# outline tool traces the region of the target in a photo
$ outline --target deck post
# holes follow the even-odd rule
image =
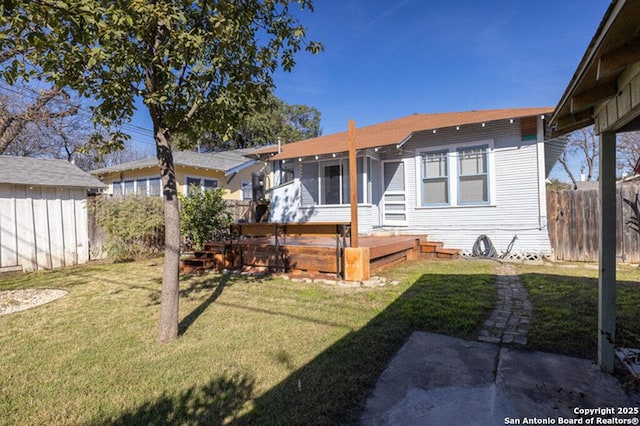
[[[600,135],[600,159],[599,182],[600,211],[599,260],[598,302],[598,364],[601,370],[609,373],[613,372],[615,355],[616,307],[616,184],[615,180],[616,170],[616,132],[606,131]]]
[[[350,200],[351,222],[351,247],[356,248],[358,247],[358,222],[357,199],[357,167],[355,141],[355,121],[350,119],[348,123],[349,145],[349,156]]]

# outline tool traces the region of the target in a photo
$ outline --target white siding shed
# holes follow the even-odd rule
[[[62,160],[41,159],[20,157],[0,156],[0,271],[27,271],[60,267],[85,263],[89,260],[89,246],[87,212],[86,207],[88,190],[105,187],[102,183],[72,164]]]

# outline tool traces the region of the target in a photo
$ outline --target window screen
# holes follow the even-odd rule
[[[422,155],[422,175],[423,179],[422,190],[422,199],[423,205],[441,205],[449,203],[448,164],[448,153],[444,151],[427,153]]]
[[[487,146],[464,149],[458,152],[459,159],[458,166],[459,186],[458,184],[459,200],[461,204],[485,203],[489,201],[488,195],[487,150]]]

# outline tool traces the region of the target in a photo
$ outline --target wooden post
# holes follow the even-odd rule
[[[614,368],[615,350],[614,351],[616,320],[616,185],[615,181],[616,169],[616,136],[615,132],[608,131],[601,134],[600,141],[599,187],[600,203],[599,267],[598,298],[598,365],[602,371],[612,373]]]
[[[349,144],[349,173],[350,181],[349,185],[350,189],[350,200],[351,222],[351,242],[353,248],[357,248],[359,243],[358,238],[358,222],[357,199],[357,167],[355,141],[355,124],[354,120],[349,120],[348,124]]]

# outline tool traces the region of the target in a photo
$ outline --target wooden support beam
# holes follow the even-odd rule
[[[355,141],[355,121],[350,119],[348,123],[349,143],[349,157],[350,191],[351,223],[351,245],[353,248],[357,248],[359,243],[358,238],[358,222],[357,199],[357,167]]]
[[[571,98],[571,105],[570,109],[571,113],[579,112],[592,107],[616,96],[618,92],[617,82],[614,79],[613,81],[598,85],[588,90],[576,95]]]
[[[640,56],[640,38],[636,38],[636,39],[622,46],[617,49],[602,56],[597,61],[597,72],[596,79],[600,80],[604,78],[615,74],[637,61]]]
[[[559,116],[556,121],[556,128],[552,135],[559,136],[570,132],[577,129],[584,127],[593,123],[592,110],[588,108],[588,110],[573,114],[570,114]]]
[[[616,132],[605,132],[600,137],[599,195],[600,203],[599,267],[598,296],[598,365],[602,371],[612,373],[614,368],[616,316],[616,181]]]

